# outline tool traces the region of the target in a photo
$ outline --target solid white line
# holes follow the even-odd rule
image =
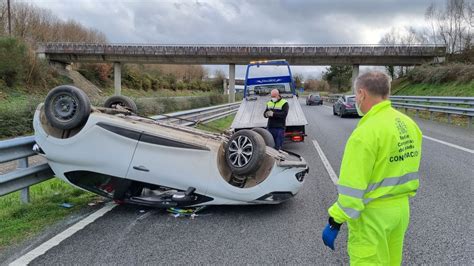
[[[316,140],[313,140],[313,143],[329,175],[334,184],[337,184],[338,180],[338,178],[336,174],[328,160],[321,148],[319,144]]]
[[[111,210],[117,205],[113,203],[108,203],[102,208],[93,213],[84,219],[78,222],[64,231],[50,239],[21,257],[9,264],[13,266],[20,265],[26,265],[38,257],[46,253],[50,249],[56,246],[66,239],[85,227]]]
[[[474,150],[473,150],[460,146],[450,143],[440,140],[424,135],[423,134],[423,138],[443,144],[457,149],[473,154],[474,154]]]

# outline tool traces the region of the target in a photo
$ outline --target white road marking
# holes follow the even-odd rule
[[[117,205],[113,203],[108,203],[102,208],[93,213],[52,238],[11,263],[9,265],[13,266],[20,265],[26,265],[38,257],[46,253],[47,251],[61,243],[64,240],[68,238],[77,232],[93,222],[111,210]]]
[[[338,180],[338,178],[335,172],[324,153],[321,148],[319,144],[316,140],[313,140],[313,143],[324,165],[330,177],[334,184],[337,184]]]
[[[423,134],[423,138],[436,142],[452,147],[469,153],[474,154],[474,150],[473,150],[460,146],[447,142],[440,140],[424,135]]]

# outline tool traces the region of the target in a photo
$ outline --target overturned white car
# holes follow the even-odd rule
[[[60,86],[50,91],[44,103],[38,106],[33,120],[36,143],[35,151],[46,157],[50,166],[58,177],[78,187],[121,202],[160,207],[175,207],[229,204],[276,204],[293,197],[302,187],[305,175],[309,170],[304,158],[289,152],[278,152],[264,143],[272,139],[265,130],[241,130],[234,134],[229,133],[221,134],[210,133],[193,128],[166,123],[135,115],[136,107],[130,99],[119,96],[114,96],[106,102],[106,107],[92,107],[86,95],[80,90],[71,86]]]

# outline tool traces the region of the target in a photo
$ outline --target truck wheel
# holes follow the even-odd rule
[[[240,130],[231,137],[225,151],[226,161],[232,172],[237,175],[247,175],[255,173],[259,169],[261,162],[264,158],[266,147],[264,139],[257,132],[250,130]]]
[[[49,92],[45,100],[45,115],[48,121],[53,127],[64,130],[72,129],[84,125],[89,117],[91,110],[91,106],[90,101],[86,94],[81,90],[73,86],[67,85],[63,85],[56,87]]]
[[[256,132],[263,138],[266,145],[267,146],[274,148],[275,146],[275,142],[271,133],[267,130],[263,128],[254,128],[251,130]]]
[[[114,108],[118,105],[136,114],[138,110],[136,105],[134,101],[128,97],[124,96],[116,95],[117,96],[112,96],[107,99],[104,104],[104,107],[109,108]]]

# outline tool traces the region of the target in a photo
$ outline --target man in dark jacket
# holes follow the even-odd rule
[[[264,113],[264,117],[268,119],[267,129],[272,135],[274,139],[275,143],[275,149],[280,150],[282,146],[284,140],[284,136],[286,124],[286,118],[288,113],[289,107],[288,102],[284,99],[282,99],[277,89],[271,90],[271,101],[267,102],[266,109]]]

